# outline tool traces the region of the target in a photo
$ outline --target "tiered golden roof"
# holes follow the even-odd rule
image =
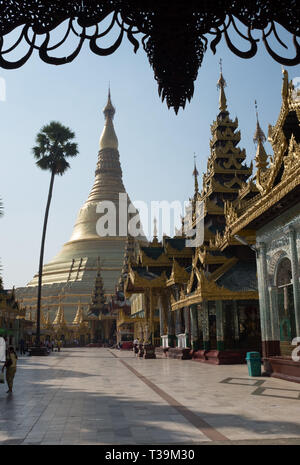
[[[299,133],[300,111],[300,99],[288,77],[287,71],[283,69],[282,102],[278,119],[274,126],[269,125],[268,140],[271,144],[273,149],[273,156],[269,156],[270,160],[269,164],[264,146],[265,136],[259,125],[258,121],[254,139],[257,144],[257,150],[255,158],[257,170],[254,177],[250,179],[240,192],[240,200],[244,191],[251,191],[253,195],[246,197],[246,201],[229,204],[226,213],[226,228],[221,239],[222,247],[225,248],[235,234],[245,234],[245,228],[252,228],[265,211],[270,211],[277,204],[290,196],[295,197],[294,191],[299,188],[300,180],[300,154]]]
[[[60,304],[59,306],[56,315],[56,316],[52,324],[55,325],[62,326],[66,326],[66,322],[64,314],[64,310],[62,306]]]
[[[79,325],[82,324],[84,320],[84,316],[83,309],[81,303],[79,303],[75,317],[73,321],[74,326],[75,325]]]

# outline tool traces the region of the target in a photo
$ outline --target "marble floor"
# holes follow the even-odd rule
[[[249,378],[246,365],[220,366],[209,365],[198,362],[167,359],[146,360],[135,358],[132,352],[98,348],[72,348],[53,353],[48,357],[19,357],[13,395],[6,394],[7,385],[0,385],[0,444],[179,444],[300,444],[300,385],[272,378]]]

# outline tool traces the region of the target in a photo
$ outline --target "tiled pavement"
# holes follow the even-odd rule
[[[243,443],[300,444],[300,385],[270,378],[249,378],[246,365],[226,366],[213,366],[197,362],[164,359],[150,360],[137,359],[129,352],[95,348],[65,349],[48,357],[20,357],[12,396],[6,394],[6,386],[0,384],[0,444],[200,444],[238,444]]]

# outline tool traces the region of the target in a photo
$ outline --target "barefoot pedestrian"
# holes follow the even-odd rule
[[[11,346],[8,348],[6,361],[2,369],[2,373],[3,372],[5,367],[6,369],[6,380],[8,385],[8,389],[7,393],[12,393],[12,390],[14,378],[16,372],[17,362],[18,357],[13,347]]]

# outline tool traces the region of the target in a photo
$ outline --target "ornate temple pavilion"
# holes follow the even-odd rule
[[[253,244],[256,254],[262,340],[262,352],[265,369],[269,375],[293,381],[300,382],[299,348],[300,334],[300,268],[299,264],[300,246],[300,130],[300,93],[289,80],[287,71],[283,69],[282,103],[277,121],[274,126],[269,125],[268,139],[272,146],[273,154],[268,156],[263,145],[266,138],[258,123],[254,139],[257,145],[255,160],[257,169],[254,177],[246,182],[235,202],[228,203],[226,213],[226,226],[219,240],[220,249],[225,250],[238,238],[249,244]]]
[[[84,310],[88,309],[94,289],[98,266],[98,258],[101,262],[101,274],[103,281],[103,286],[106,297],[113,295],[121,273],[126,242],[128,220],[137,214],[128,213],[128,207],[130,200],[126,192],[122,179],[122,172],[119,159],[118,142],[113,123],[115,111],[109,91],[107,103],[103,111],[105,119],[105,124],[100,138],[97,164],[94,183],[88,198],[80,210],[70,239],[62,248],[58,254],[47,264],[43,268],[42,309],[49,309],[51,322],[56,316],[59,304],[63,309],[66,323],[70,324],[74,321],[79,302]],[[104,217],[104,208],[98,214],[100,202],[112,202],[116,209],[115,234],[106,234],[99,235],[96,226],[100,218]],[[30,307],[35,310],[38,280],[37,273],[27,286],[16,290],[17,298],[22,300],[23,306]],[[123,212],[123,223],[119,222],[119,211]],[[142,234],[135,239],[145,240]]]
[[[241,137],[237,118],[232,120],[227,109],[227,101],[224,88],[226,84],[221,72],[218,84],[220,91],[219,112],[211,127],[210,155],[207,161],[207,170],[203,177],[203,186],[200,193],[198,185],[198,172],[195,164],[193,175],[195,187],[193,196],[190,200],[191,222],[194,229],[200,221],[203,227],[202,240],[193,247],[186,247],[185,229],[174,238],[165,238],[159,244],[156,237],[147,247],[140,247],[140,253],[135,264],[131,264],[126,285],[127,295],[144,293],[144,312],[151,343],[156,344],[160,335],[160,344],[170,357],[183,358],[194,358],[211,363],[239,363],[244,360],[246,351],[259,350],[261,345],[261,337],[259,319],[259,309],[255,254],[250,248],[234,239],[226,249],[220,251],[220,240],[226,225],[225,215],[228,209],[228,202],[234,202],[240,195],[251,199],[252,191],[244,193],[244,188],[253,170],[253,165],[247,166],[245,162],[246,152],[238,146]],[[161,323],[155,325],[154,316],[158,310]],[[201,214],[197,214],[198,207],[203,210]]]

